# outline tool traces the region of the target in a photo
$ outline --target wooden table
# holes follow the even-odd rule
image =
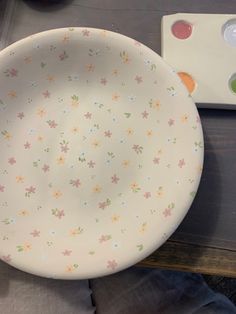
[[[236,111],[210,110],[200,110],[205,138],[205,163],[201,182],[198,194],[188,214],[174,235],[156,252],[139,264],[145,266],[158,267],[229,276],[236,276],[236,192]],[[160,53],[160,23],[163,15],[179,12],[200,13],[236,13],[236,4],[235,0],[153,0],[86,0],[64,1],[64,4],[56,4],[52,6],[47,6],[45,1],[41,1],[42,5],[36,5],[29,0],[24,2],[18,1],[16,11],[12,10],[14,17],[10,26],[7,39],[9,43],[36,32],[51,28],[73,26],[82,26],[103,28],[119,32],[134,38]]]

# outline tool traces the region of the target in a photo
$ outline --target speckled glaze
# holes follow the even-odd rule
[[[104,30],[86,28],[69,28],[52,30],[31,36],[12,45],[0,52],[0,254],[2,260],[27,272],[47,277],[67,279],[89,278],[109,274],[125,268],[141,260],[158,248],[172,233],[184,217],[192,202],[198,187],[203,163],[203,138],[200,120],[195,106],[178,76],[156,53],[140,43],[122,35]]]

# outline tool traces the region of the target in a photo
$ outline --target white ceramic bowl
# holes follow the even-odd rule
[[[138,262],[156,250],[174,231],[188,211],[198,187],[203,163],[203,136],[199,117],[195,105],[175,72],[154,52],[140,43],[122,35],[100,29],[71,28],[52,30],[31,36],[12,45],[0,52],[0,203],[0,257],[6,262],[24,271],[47,277],[68,279],[89,278],[113,273]]]

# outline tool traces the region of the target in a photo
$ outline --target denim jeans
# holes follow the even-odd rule
[[[233,304],[223,295],[214,293],[207,285],[204,281],[201,275],[186,273],[133,267],[129,269],[113,275],[96,279],[90,281],[90,288],[88,280],[78,281],[70,281],[47,279],[31,275],[17,270],[0,261],[0,314],[90,314],[95,313],[95,306],[97,314],[211,314],[235,314],[236,310]],[[94,305],[92,304],[91,293],[94,300]]]

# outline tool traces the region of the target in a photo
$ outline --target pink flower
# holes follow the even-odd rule
[[[163,211],[163,215],[166,217],[173,215],[172,214],[172,209],[171,208],[167,208]]]
[[[137,83],[138,84],[139,84],[143,82],[143,80],[141,76],[136,75],[135,79]]]
[[[100,82],[102,85],[106,85],[107,83],[107,82],[106,78],[101,78]]]
[[[155,164],[159,164],[160,160],[160,158],[156,157],[153,159],[153,163]]]
[[[25,189],[28,193],[32,194],[30,193],[35,193],[36,189],[35,187],[31,186]]]
[[[0,184],[0,192],[4,192],[5,188],[6,187]]]
[[[47,89],[46,91],[42,93],[45,99],[46,98],[50,98],[50,93]]]
[[[40,237],[40,231],[35,229],[36,230],[33,230],[30,234],[34,237]]]
[[[45,173],[49,171],[50,169],[49,165],[45,164],[44,165],[42,168],[42,169]]]
[[[196,123],[200,123],[200,117],[198,115],[196,118]]]
[[[24,114],[25,113],[21,112],[17,114],[17,116],[19,119],[23,119],[24,118]]]
[[[147,199],[151,197],[151,193],[150,192],[146,192],[142,195]]]
[[[106,202],[100,202],[99,204],[99,208],[103,209],[104,210],[105,209],[107,205],[106,206]]]
[[[171,119],[169,119],[168,124],[170,126],[174,125],[175,120]]]
[[[11,260],[11,255],[9,254],[7,255],[5,255],[1,256],[1,258],[4,262],[9,263],[10,263],[12,259]]]
[[[75,187],[78,188],[81,184],[80,180],[78,179],[74,180],[70,180],[70,184]]]
[[[8,162],[10,165],[14,165],[16,163],[16,159],[13,157],[12,157],[8,159]]]
[[[72,252],[71,250],[66,249],[61,253],[65,256],[70,256]]]
[[[110,130],[104,132],[105,137],[106,137],[110,138],[112,134]]]
[[[101,235],[100,239],[99,240],[100,244],[101,243],[105,242],[111,239],[112,238],[111,235]]]
[[[143,118],[143,119],[147,119],[149,114],[146,110],[145,111],[141,113]]]
[[[91,119],[92,115],[90,112],[88,112],[84,115],[86,119]]]
[[[120,179],[119,180],[119,176],[118,178],[116,174],[114,174],[111,178],[111,182],[115,184],[117,184]]]
[[[9,72],[11,77],[16,77],[18,74],[18,70],[17,70],[14,68],[10,69]]]
[[[106,241],[106,236],[104,235],[102,235],[99,240],[100,243],[102,243]]]
[[[50,128],[55,128],[59,125],[54,121],[56,120],[48,120],[47,122]]]
[[[83,36],[87,36],[87,38],[90,34],[90,31],[86,29],[82,31]]]
[[[112,260],[107,261],[107,268],[113,270],[115,270],[118,265],[116,261],[114,259]]]
[[[25,149],[30,149],[31,148],[31,144],[27,141],[24,145]]]
[[[184,165],[185,167],[185,163],[184,159],[180,159],[182,160],[179,160],[178,165],[181,169]]]
[[[94,168],[94,167],[96,163],[94,161],[90,160],[87,164],[88,164],[89,168]]]
[[[67,57],[68,59],[68,56],[65,50],[64,52],[59,55],[60,62],[61,61],[62,61],[66,59]]]
[[[61,147],[61,152],[67,153],[69,149],[68,144],[62,144]]]

